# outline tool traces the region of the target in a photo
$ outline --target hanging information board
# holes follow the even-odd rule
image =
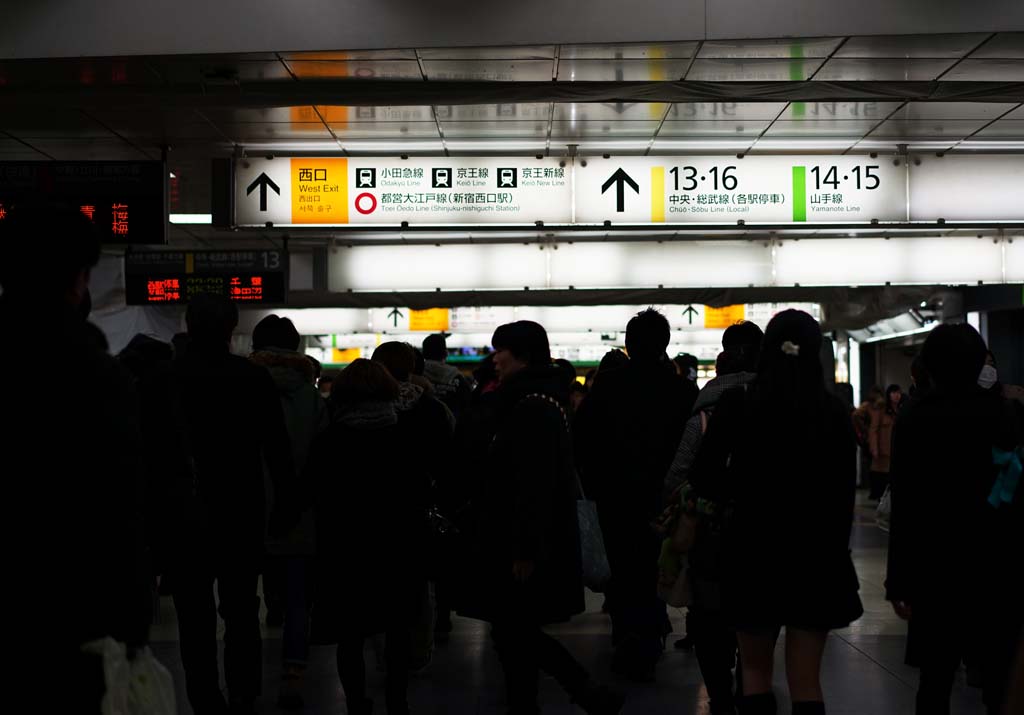
[[[286,274],[288,267],[287,252],[273,250],[269,251],[190,251],[178,252],[162,251],[128,252],[125,257],[126,302],[130,305],[183,304],[198,293],[210,293],[224,295],[239,303],[254,304],[286,304]]]
[[[568,223],[571,219],[571,165],[560,159],[486,158],[445,158],[423,159],[373,158],[304,158],[245,159],[236,164],[235,205],[237,226],[293,225],[345,226],[354,225],[490,224]]]

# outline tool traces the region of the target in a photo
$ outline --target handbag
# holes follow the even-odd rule
[[[661,553],[658,562],[659,572],[657,590],[658,596],[669,606],[680,608],[690,605],[692,600],[688,558],[686,554],[676,551],[671,539],[665,539],[662,544]]]
[[[595,503],[585,498],[577,476],[580,494],[576,502],[580,544],[583,584],[594,592],[600,593],[604,591],[611,579],[611,572]]]
[[[581,573],[584,586],[597,593],[603,593],[611,579],[611,572],[597,510],[596,503],[586,498],[579,476],[574,469],[577,491],[576,509],[581,560]],[[564,408],[556,399],[542,393],[532,393],[521,399],[541,399],[557,407],[561,415],[565,431],[569,433],[569,420]]]

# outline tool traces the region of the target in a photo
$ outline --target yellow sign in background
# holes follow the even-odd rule
[[[705,328],[712,329],[718,329],[727,328],[745,319],[745,305],[733,305],[720,308],[705,307]]]
[[[409,327],[410,331],[423,331],[440,332],[448,330],[450,321],[450,312],[448,308],[435,308],[424,310],[410,310]]]
[[[349,364],[361,357],[361,350],[358,348],[351,348],[347,349],[331,348],[331,364]]]
[[[348,223],[347,181],[348,175],[347,158],[291,158],[291,182],[292,224]]]

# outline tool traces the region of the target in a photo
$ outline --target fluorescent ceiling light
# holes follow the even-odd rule
[[[169,214],[169,222],[173,224],[189,225],[202,224],[212,224],[212,214],[175,214]]]
[[[753,147],[752,151],[766,150],[787,151],[819,151],[844,150],[857,142],[856,138],[840,139],[760,139]]]
[[[446,144],[449,151],[468,152],[532,151],[543,151],[545,147],[545,140],[541,139],[531,140],[494,140],[446,139]]]
[[[920,334],[931,332],[940,322],[936,321],[920,328],[904,331],[871,337],[861,341],[867,343],[872,343]]]

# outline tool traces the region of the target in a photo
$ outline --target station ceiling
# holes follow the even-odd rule
[[[782,152],[786,153],[888,151],[901,144],[927,151],[1016,151],[1024,148],[1024,32],[979,33],[628,44],[263,53],[259,54],[17,60],[0,62],[0,160],[160,158],[163,145],[183,159],[244,153],[385,154],[541,154],[588,153],[637,154]],[[638,101],[683,96],[707,101]]]

